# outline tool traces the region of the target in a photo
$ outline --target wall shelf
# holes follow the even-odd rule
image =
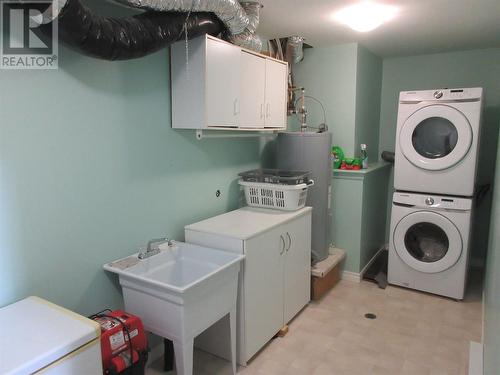
[[[199,129],[195,130],[196,139],[200,140],[205,139],[237,138],[250,138],[273,137],[278,134],[278,130],[274,129],[264,129],[257,131],[254,129],[238,129],[238,132],[232,131],[232,132],[226,128],[213,128],[205,130]]]

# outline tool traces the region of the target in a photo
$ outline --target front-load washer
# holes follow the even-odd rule
[[[395,190],[462,196],[473,196],[474,190],[479,142],[483,92],[482,88],[466,88],[400,92],[395,151],[395,161],[394,184]]]
[[[464,297],[469,255],[469,239],[471,224],[473,199],[433,195],[395,192],[393,197],[388,267],[388,282],[392,284],[445,296],[460,300]]]

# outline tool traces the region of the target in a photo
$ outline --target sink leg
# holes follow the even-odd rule
[[[194,338],[191,339],[184,342],[184,343],[178,340],[174,340],[174,351],[175,357],[176,371],[177,375],[193,375],[193,352]]]
[[[234,306],[231,310],[229,314],[230,332],[231,354],[231,359],[232,365],[233,375],[236,375],[236,366],[237,368],[236,361],[236,306]]]

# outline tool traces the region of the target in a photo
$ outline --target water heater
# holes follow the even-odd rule
[[[300,132],[294,133],[279,133],[277,144],[277,168],[287,170],[310,171],[315,183],[308,191],[307,204],[305,205],[313,207],[312,220],[312,259],[313,263],[326,259],[329,254],[330,233],[331,221],[331,187],[332,173],[331,159],[332,135],[328,132],[319,133],[309,132]]]

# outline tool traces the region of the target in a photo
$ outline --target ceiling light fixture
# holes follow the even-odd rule
[[[366,1],[354,5],[348,6],[334,13],[333,18],[337,21],[344,24],[357,31],[362,32],[372,31],[386,22],[394,18],[397,13],[397,7],[378,3]]]

